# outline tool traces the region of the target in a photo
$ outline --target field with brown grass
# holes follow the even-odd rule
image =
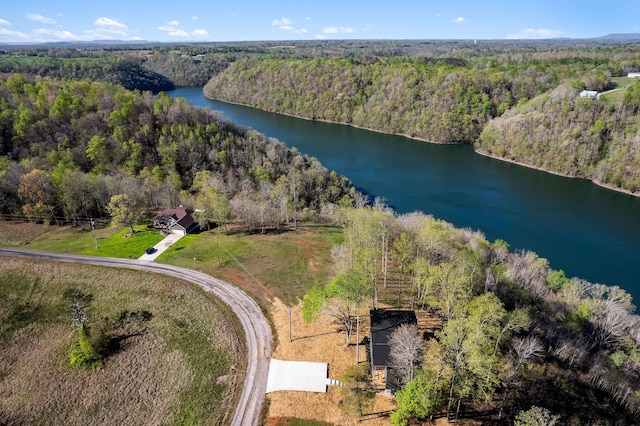
[[[228,309],[211,295],[187,283],[150,273],[49,262],[33,262],[3,256],[0,267],[0,424],[130,425],[153,424],[229,424],[241,389],[246,361],[241,332]],[[116,319],[124,312],[147,311],[153,314],[144,331],[123,337],[114,352],[99,369],[83,371],[72,368],[67,358],[76,341],[68,303],[62,296],[69,287],[93,295],[87,313],[91,325],[108,318]]]

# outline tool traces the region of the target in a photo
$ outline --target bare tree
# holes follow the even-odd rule
[[[402,324],[389,337],[390,354],[389,354],[392,366],[397,373],[402,383],[406,384],[414,378],[414,373],[415,369],[418,365],[423,353],[423,340],[419,334],[418,326],[412,324]]]
[[[544,347],[538,337],[530,335],[523,338],[517,337],[513,339],[512,347],[517,359],[516,364],[513,370],[515,372],[526,362],[533,357],[543,356],[544,351]]]

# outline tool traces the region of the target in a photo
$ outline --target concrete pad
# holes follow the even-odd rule
[[[304,391],[326,393],[328,384],[331,380],[327,378],[328,372],[328,364],[320,362],[300,361],[284,361],[271,358],[266,393],[283,390]]]
[[[153,261],[161,254],[172,245],[185,235],[179,234],[174,234],[170,234],[153,247],[157,250],[151,254],[144,253],[139,259],[140,260]]]

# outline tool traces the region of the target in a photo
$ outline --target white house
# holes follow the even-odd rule
[[[583,89],[580,93],[580,98],[587,99],[596,99],[600,96],[599,95],[598,91],[584,90]]]
[[[628,78],[640,78],[640,72],[631,72],[629,73],[628,74]]]

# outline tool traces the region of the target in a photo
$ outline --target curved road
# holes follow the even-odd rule
[[[63,254],[17,249],[0,248],[0,254],[67,262],[133,269],[163,274],[191,282],[213,293],[230,306],[239,319],[245,331],[248,353],[248,363],[244,385],[232,424],[235,426],[258,425],[266,389],[271,351],[272,331],[257,303],[241,290],[231,285],[203,273],[188,269],[174,266],[138,260],[99,257]]]

